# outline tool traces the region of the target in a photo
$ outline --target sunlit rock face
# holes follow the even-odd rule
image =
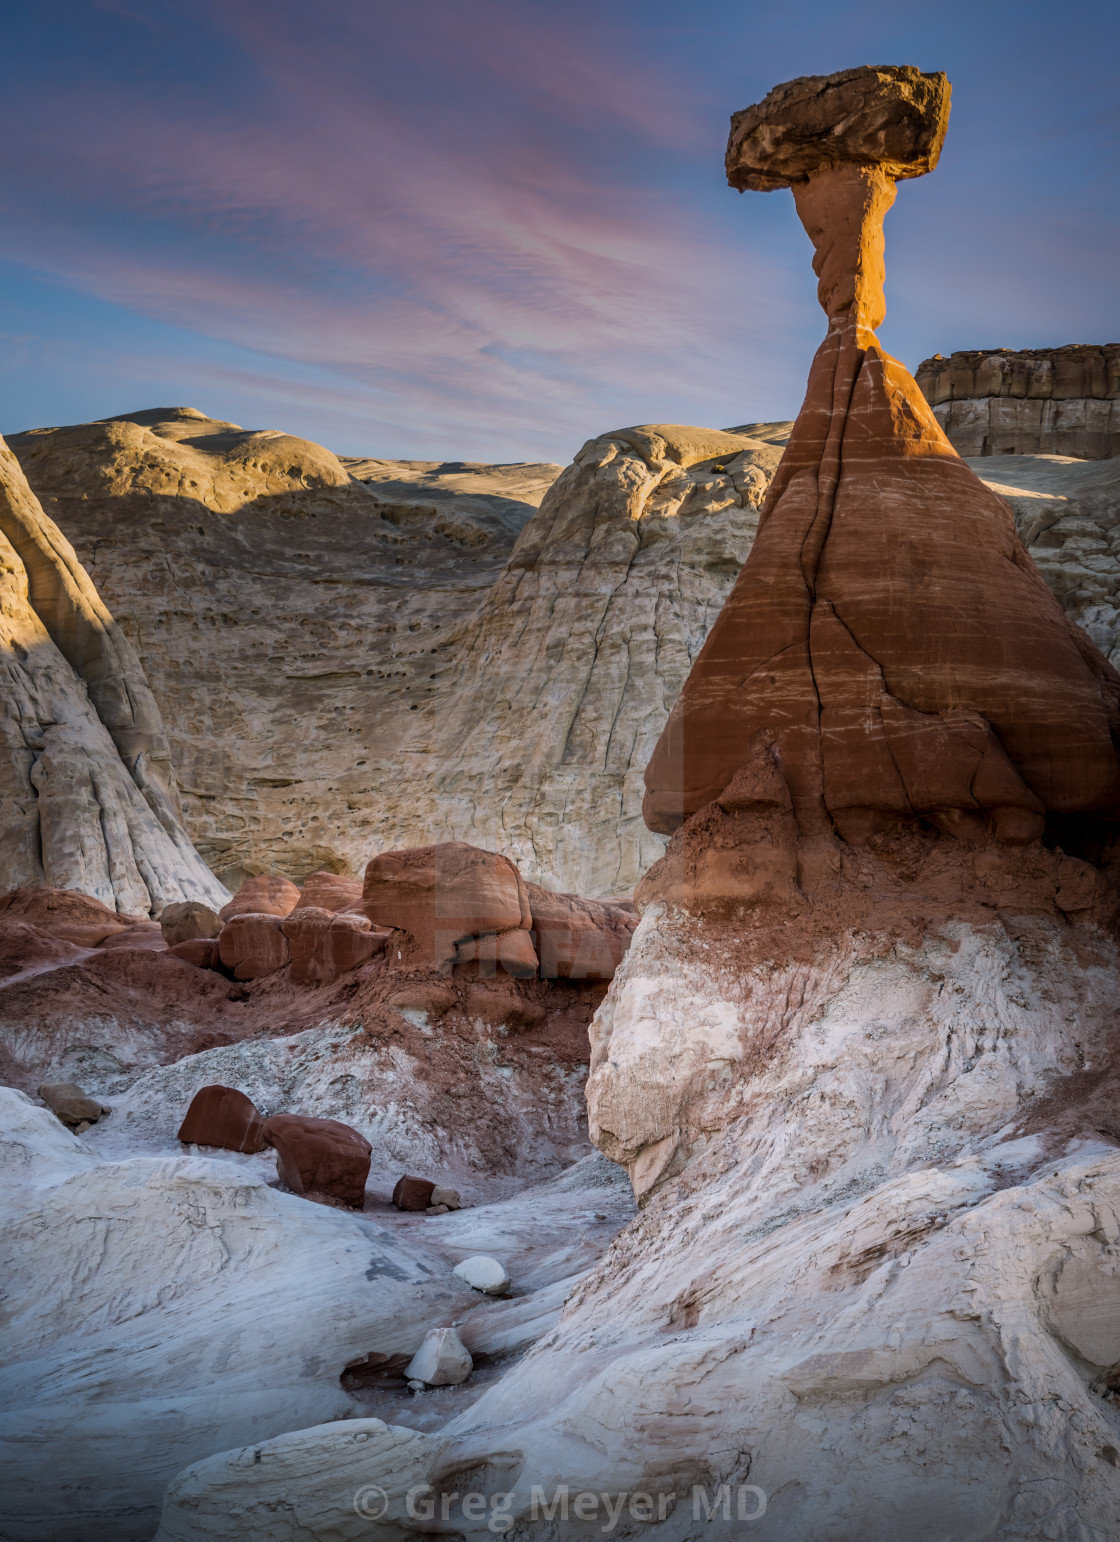
[[[936,164],[949,107],[945,78],[872,69],[780,89],[734,122],[727,166],[734,186],[791,186],[799,215],[814,245],[818,295],[830,326],[810,371],[806,398],[764,506],[753,550],[685,684],[646,770],[645,814],[650,827],[667,832],[719,795],[764,739],[776,750],[802,835],[832,831],[857,843],[907,817],[921,817],[954,834],[1028,843],[1052,829],[1069,845],[1120,818],[1120,677],[1062,610],[1023,547],[1008,508],[958,457],[907,370],[883,351],[874,332],[885,316],[883,220],[895,197],[897,176],[917,176]],[[821,139],[818,125],[832,114],[837,126]],[[791,164],[789,145],[805,145]]]
[[[136,646],[170,729],[189,827],[211,864],[235,889],[248,873],[274,869],[298,879],[322,867],[357,874],[376,850],[454,838],[491,846],[514,858],[528,878],[593,897],[628,889],[664,846],[640,821],[641,774],[666,715],[751,544],[787,425],[754,425],[733,432],[654,425],[591,440],[557,482],[559,466],[493,466],[341,460],[322,447],[278,433],[249,433],[186,409],[157,409],[110,422],[15,435],[13,443],[36,489],[72,540]]]
[[[635,891],[644,919],[593,1023],[588,1102],[592,1139],[628,1169],[642,1212],[568,1301],[559,1325],[510,1374],[443,1430],[424,1477],[436,1496],[500,1488],[525,1535],[577,1535],[540,1510],[559,1493],[640,1499],[643,1523],[674,1542],[711,1535],[713,1506],[770,1542],[829,1535],[894,1542],[901,1517],[915,1539],[1106,1535],[1120,1507],[1115,1391],[1120,1190],[1113,1007],[1120,981],[1115,846],[1114,672],[1053,599],[1017,537],[1010,510],[955,455],[906,371],[880,351],[882,223],[899,169],[929,170],[943,132],[948,83],[910,71],[870,70],[780,87],[777,106],[804,103],[814,133],[833,86],[874,120],[836,133],[859,149],[788,178],[812,238],[829,330],[748,563],[688,679],[648,769],[647,815],[673,839]],[[175,1536],[187,1500],[209,1515],[227,1492],[233,1456],[183,1475],[169,1496],[164,1535]],[[926,142],[891,140],[897,94],[930,107]],[[388,1492],[392,1525],[403,1525],[403,1477]],[[1032,670],[1005,649],[1030,633]]]
[[[744,431],[724,432],[671,425],[645,425],[590,440],[549,490],[538,513],[529,521],[477,617],[461,636],[453,688],[442,711],[434,710],[429,755],[414,762],[427,775],[415,787],[425,818],[444,829],[474,829],[483,843],[509,850],[528,878],[590,896],[627,891],[664,846],[641,822],[641,776],[665,717],[753,541],[761,502],[781,455],[780,447]]]
[[[590,441],[566,468],[341,460],[322,448],[280,433],[250,434],[184,409],[158,409],[124,420],[13,436],[24,467],[121,618],[165,714],[192,836],[234,889],[248,873],[273,869],[297,878],[324,867],[357,874],[375,850],[452,838],[476,841],[512,856],[531,880],[593,896],[628,890],[665,846],[641,821],[642,773],[675,699],[753,545],[760,508],[792,424],[748,424],[726,433],[664,424],[617,431]],[[1017,457],[1012,471],[986,459],[977,468],[1012,505],[1021,537],[1064,607],[1108,655],[1116,646],[1115,464]]]
[[[199,858],[183,826],[179,795],[160,712],[136,655],[61,531],[45,514],[10,449],[0,440],[0,793],[0,880],[5,890],[42,884],[81,891],[116,911],[148,916],[169,903],[190,900],[221,904],[228,895]]]

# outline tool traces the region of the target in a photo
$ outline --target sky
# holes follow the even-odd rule
[[[62,0],[5,10],[0,78],[0,432],[94,419],[153,406],[186,405],[251,428],[282,428],[349,454],[433,460],[566,462],[592,435],[637,422],[683,422],[715,427],[795,416],[824,319],[816,303],[810,248],[787,192],[740,195],[727,188],[722,164],[729,117],[783,80],[865,64],[905,63],[949,73],[954,101],[944,153],[934,175],[903,183],[887,224],[887,348],[912,368],[931,353],[983,347],[1040,347],[1119,339],[1120,8],[1103,0],[943,0],[933,5],[737,0]]]

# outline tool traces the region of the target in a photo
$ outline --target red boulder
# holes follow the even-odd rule
[[[371,860],[365,872],[362,909],[376,925],[406,929],[436,965],[455,959],[456,943],[489,933],[502,933],[531,925],[525,886],[515,865],[503,856],[460,842],[447,843],[383,853]]]
[[[268,914],[247,914],[234,917],[225,925],[218,939],[220,961],[239,980],[252,980],[275,972],[289,963],[289,944],[279,916]]]
[[[542,978],[562,978],[591,981],[609,981],[630,945],[638,920],[636,912],[630,907],[550,892],[534,884],[527,885]]]
[[[219,913],[222,920],[228,921],[243,914],[285,916],[291,912],[299,902],[300,892],[296,885],[282,876],[273,874],[262,874],[247,880],[232,899]]]
[[[384,948],[389,934],[387,930],[374,931],[368,918],[359,914],[335,914],[326,908],[301,906],[280,922],[288,941],[291,967],[290,978],[294,984],[305,985],[331,983],[345,973],[367,962]]]
[[[436,1186],[433,1182],[422,1178],[405,1175],[399,1179],[393,1191],[392,1202],[400,1211],[423,1212],[431,1205],[433,1192]]]
[[[159,923],[162,934],[169,947],[191,940],[217,938],[222,928],[222,919],[212,908],[198,901],[185,901],[165,906],[159,915]]]
[[[177,1137],[181,1143],[214,1146],[246,1153],[256,1153],[264,1148],[264,1120],[250,1099],[237,1089],[215,1084],[200,1089],[192,1100]]]
[[[320,871],[310,875],[304,882],[295,908],[321,908],[335,913],[357,909],[361,905],[363,886],[361,879],[344,877],[330,872]]]
[[[217,938],[193,938],[170,947],[168,951],[173,955],[199,968],[213,970],[220,968],[220,958]]]
[[[457,963],[477,961],[481,976],[494,976],[499,965],[505,973],[515,978],[534,978],[538,972],[538,959],[529,930],[519,929],[499,934],[493,934],[471,939],[458,945],[456,955]]]
[[[328,1198],[355,1209],[362,1208],[372,1149],[371,1145],[358,1131],[339,1121],[286,1114],[275,1116],[265,1122],[263,1129],[264,1141],[276,1149],[278,1174],[282,1183],[296,1195]]]

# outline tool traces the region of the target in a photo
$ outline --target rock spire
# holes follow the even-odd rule
[[[722,793],[741,769],[762,756],[780,765],[803,840],[832,834],[860,843],[899,819],[921,818],[954,835],[1024,844],[1056,824],[1069,844],[1079,828],[1120,817],[1120,677],[1061,610],[1026,553],[1007,507],[957,456],[908,371],[882,349],[874,333],[884,318],[883,222],[900,180],[935,167],[949,116],[949,81],[908,68],[866,68],[790,82],[733,119],[727,162],[731,186],[764,190],[789,187],[810,240],[828,332],[813,361],[804,403],[762,511],[756,543],[684,686],[647,768],[644,813],[649,828],[666,833]]]

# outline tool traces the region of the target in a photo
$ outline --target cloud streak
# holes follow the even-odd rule
[[[52,79],[9,80],[0,108],[26,148],[4,186],[0,254],[75,290],[131,313],[213,340],[212,383],[224,400],[244,395],[246,419],[283,397],[309,391],[306,418],[328,422],[333,399],[344,449],[407,454],[566,456],[587,433],[645,416],[719,422],[793,411],[817,331],[805,241],[784,204],[766,199],[736,206],[719,182],[722,131],[694,65],[680,67],[657,4],[643,9],[650,25],[635,32],[636,8],[524,0],[426,0],[422,8],[358,0],[323,0],[314,10],[291,0],[230,0],[190,9],[174,0],[147,10],[143,29],[119,0],[99,6],[99,48],[80,37]],[[206,366],[194,357],[182,372],[206,387]]]

